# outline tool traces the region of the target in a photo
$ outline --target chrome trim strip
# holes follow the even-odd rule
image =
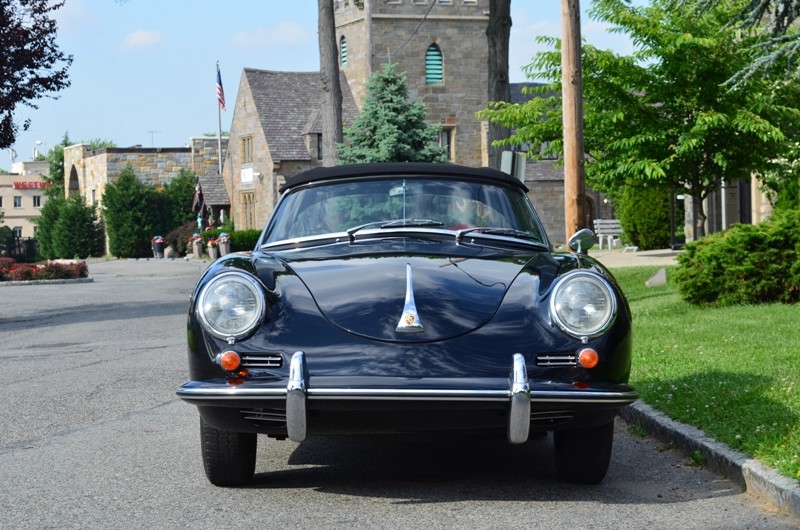
[[[495,401],[508,400],[511,396],[511,390],[449,390],[433,389],[429,390],[409,389],[367,389],[330,388],[326,389],[308,389],[305,393],[309,399],[346,399],[383,400],[387,399],[408,400],[440,400]],[[284,388],[243,388],[239,386],[229,386],[216,385],[202,388],[179,388],[177,394],[180,398],[188,400],[198,400],[202,399],[215,400],[239,399],[250,400],[284,398],[288,391]],[[531,399],[532,403],[541,402],[590,403],[601,404],[630,404],[638,399],[638,395],[635,391],[627,392],[546,391],[531,391]]]
[[[306,371],[305,356],[302,351],[297,351],[292,356],[290,363],[290,372],[289,381],[286,390],[286,421],[288,437],[293,441],[297,442],[301,442],[305,440],[307,433],[306,387],[305,378]]]
[[[510,408],[507,434],[509,442],[513,444],[520,444],[526,442],[529,436],[530,422],[531,397],[526,365],[524,358],[521,354],[517,353],[513,355],[513,360],[510,396]]]

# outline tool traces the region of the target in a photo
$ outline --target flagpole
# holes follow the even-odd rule
[[[217,105],[218,113],[218,175],[222,175],[222,157],[221,130],[221,106],[218,101]],[[218,77],[220,76],[219,65],[219,60],[216,61],[217,73]]]

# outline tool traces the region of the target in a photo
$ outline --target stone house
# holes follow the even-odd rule
[[[223,179],[230,201],[231,213],[237,230],[263,228],[279,197],[279,190],[287,177],[322,164],[320,72],[280,72],[246,68],[242,74],[234,108],[229,143],[223,166]],[[343,119],[345,123],[351,123],[357,111],[352,94],[342,75]]]

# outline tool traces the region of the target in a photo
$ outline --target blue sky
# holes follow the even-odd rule
[[[66,0],[65,6],[56,13],[59,24],[58,44],[62,51],[75,57],[70,72],[71,86],[57,94],[59,99],[39,99],[39,110],[19,106],[14,117],[19,124],[27,117],[32,120],[30,129],[19,134],[14,147],[18,160],[30,160],[36,147],[41,151],[58,143],[67,131],[73,143],[97,138],[114,141],[118,146],[177,147],[186,145],[189,138],[218,130],[215,88],[215,62],[219,59],[229,111],[222,113],[222,130],[229,130],[240,77],[244,67],[284,71],[313,71],[319,68],[316,28],[317,0],[229,0],[225,2],[202,0]],[[538,49],[534,39],[539,35],[561,36],[560,0],[516,0],[512,1],[511,81],[525,81],[520,68],[529,62]],[[590,20],[584,13],[581,24],[584,39],[599,47],[630,54],[632,47],[624,37],[608,34],[603,26]],[[11,163],[8,151],[0,154],[0,167],[10,169]],[[590,0],[580,3],[584,12],[590,7]]]

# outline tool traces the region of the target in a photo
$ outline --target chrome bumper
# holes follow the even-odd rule
[[[176,395],[188,402],[199,402],[237,400],[285,399],[287,435],[292,440],[298,442],[305,440],[308,430],[307,401],[331,399],[376,400],[465,401],[495,401],[509,403],[507,434],[510,443],[519,444],[527,441],[530,429],[532,403],[551,403],[558,402],[599,404],[613,406],[625,406],[636,400],[638,396],[632,389],[623,390],[593,391],[560,388],[537,391],[531,388],[524,357],[518,353],[513,355],[510,376],[503,388],[473,388],[464,390],[436,388],[379,388],[374,386],[364,387],[310,387],[305,355],[301,350],[291,357],[288,383],[284,386],[240,386],[222,385],[218,383],[190,382],[179,388]]]

